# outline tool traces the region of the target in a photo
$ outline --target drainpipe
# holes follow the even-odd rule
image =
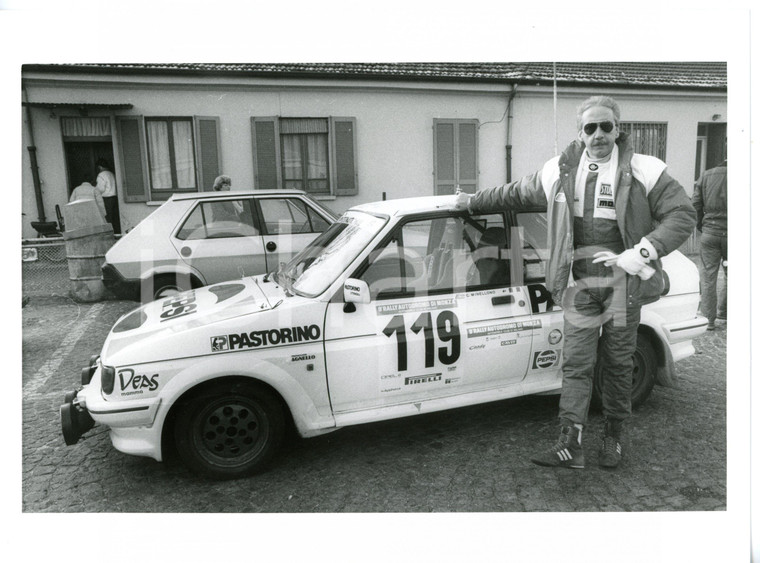
[[[26,105],[27,123],[28,136],[30,141],[30,146],[26,147],[29,153],[31,170],[32,174],[39,221],[44,222],[46,221],[38,166],[36,153],[37,149],[34,140],[31,111],[29,105]],[[22,81],[22,91],[25,101],[28,102],[28,97],[26,89]]]
[[[513,100],[516,94],[516,84],[513,85],[509,95],[507,109],[506,134],[507,145],[506,146],[506,183],[510,183],[512,179],[511,163],[512,157],[511,131],[512,109]]]

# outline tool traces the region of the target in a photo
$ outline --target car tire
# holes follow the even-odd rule
[[[649,337],[639,331],[637,338],[637,343],[633,358],[634,362],[631,395],[631,405],[634,409],[644,403],[649,396],[654,386],[657,363],[656,353]],[[593,404],[596,408],[602,409],[602,389],[601,372],[603,360],[599,357],[595,370],[592,400]]]
[[[189,278],[184,279],[172,274],[164,274],[156,276],[152,279],[153,283],[153,287],[147,292],[151,297],[152,300],[156,300],[170,297],[193,288]]]
[[[285,413],[281,402],[272,392],[260,385],[247,382],[225,383],[193,396],[181,406],[174,423],[174,438],[178,454],[185,464],[194,472],[213,479],[224,480],[246,477],[261,471],[271,459],[282,442],[285,426]]]

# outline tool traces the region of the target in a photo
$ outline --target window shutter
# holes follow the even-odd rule
[[[278,118],[274,117],[251,117],[255,189],[278,189],[282,187],[281,178],[279,132]]]
[[[458,175],[458,181],[460,189],[468,193],[475,193],[477,186],[477,174],[478,170],[477,149],[477,121],[458,122],[458,148],[459,152]]]
[[[438,120],[434,120],[435,151],[434,156],[434,168],[435,172],[434,191],[436,195],[452,194],[456,192],[455,145],[455,130],[454,123],[450,122],[442,122]]]
[[[455,194],[457,188],[469,193],[473,193],[477,190],[478,174],[478,121],[462,119],[434,119],[434,194],[439,195]]]
[[[122,174],[122,191],[125,202],[144,202],[149,201],[149,185],[147,177],[147,159],[144,141],[144,129],[142,116],[117,117],[117,125]]]
[[[331,167],[330,165],[331,184],[334,188],[333,193],[338,196],[349,196],[358,194],[358,177],[356,163],[356,119],[352,117],[330,117],[330,142],[331,146],[330,155]]]
[[[196,140],[196,156],[199,191],[213,191],[213,184],[215,179],[221,173],[220,136],[219,117],[194,116],[194,125]]]

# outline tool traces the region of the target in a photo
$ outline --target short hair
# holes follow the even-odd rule
[[[227,184],[231,186],[231,178],[226,175],[219,175],[215,180],[213,184],[213,189],[216,191],[220,191],[223,184]]]
[[[102,167],[110,170],[110,167],[108,161],[103,158],[99,158],[96,162],[96,166]]]
[[[598,95],[587,98],[577,107],[577,117],[576,115],[578,131],[582,128],[582,117],[585,111],[593,107],[599,106],[609,108],[613,112],[616,125],[619,124],[621,114],[619,105],[612,97],[604,95]]]

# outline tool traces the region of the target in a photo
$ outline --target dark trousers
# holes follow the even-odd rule
[[[627,300],[626,275],[619,271],[620,275],[604,279],[596,278],[580,279],[576,287],[569,288],[563,302],[565,339],[563,369],[563,383],[559,408],[559,417],[562,425],[585,424],[591,399],[597,354],[604,360],[603,376],[603,413],[608,418],[624,420],[630,417],[633,362],[641,309],[640,305],[629,305]]]
[[[112,225],[115,234],[120,234],[121,230],[118,206],[118,197],[116,196],[103,197],[106,213],[106,221]]]
[[[727,260],[727,236],[720,236],[707,233],[702,233],[700,240],[700,256],[702,265],[701,280],[702,287],[701,304],[701,312],[710,322],[714,322],[719,311],[724,318],[726,314],[726,308],[725,293],[721,300],[720,306],[718,306],[717,289],[717,282],[719,270],[723,260]],[[727,268],[723,270],[727,280]]]

